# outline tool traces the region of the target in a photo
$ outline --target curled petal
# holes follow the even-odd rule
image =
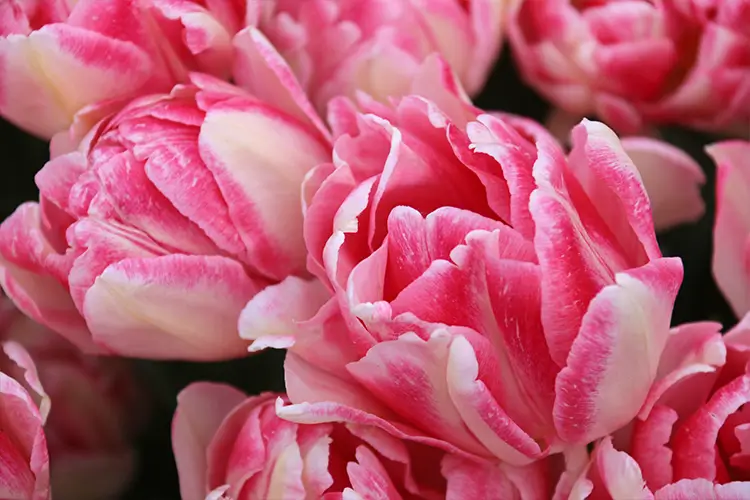
[[[176,254],[154,258],[123,260],[107,267],[85,294],[84,315],[96,341],[116,352],[132,356],[169,359],[179,358],[201,360],[218,359],[240,355],[247,350],[237,331],[237,323],[241,310],[259,288],[236,261],[217,256],[193,256]]]

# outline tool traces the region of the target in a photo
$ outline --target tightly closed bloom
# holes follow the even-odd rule
[[[745,132],[750,121],[750,34],[747,29],[750,24],[750,0],[669,0],[589,1],[525,0],[511,13],[508,30],[516,61],[526,80],[559,107],[577,115],[595,114],[623,133],[634,133],[650,123],[676,123],[709,130],[723,130],[738,126]]]
[[[330,499],[439,499],[457,500],[468,498],[541,500],[548,497],[546,462],[541,461],[523,469],[470,461],[421,445],[401,441],[380,429],[364,425],[350,425],[339,423],[300,425],[281,419],[276,414],[275,407],[284,402],[276,395],[267,393],[249,398],[238,390],[222,384],[194,383],[180,393],[172,429],[172,442],[180,479],[181,496],[184,500],[221,499],[245,500],[262,498],[291,500],[315,498]]]
[[[635,417],[655,380],[658,361],[667,339],[672,305],[682,277],[681,261],[662,257],[655,238],[649,203],[638,173],[611,130],[599,123],[585,121],[574,130],[572,153],[566,158],[560,146],[538,125],[521,117],[480,115],[446,89],[457,88],[450,80],[432,99],[406,96],[393,109],[375,105],[374,113],[357,113],[343,100],[335,101],[331,118],[336,136],[332,163],[320,165],[308,175],[305,185],[305,234],[311,269],[328,282],[335,297],[313,318],[288,335],[262,336],[266,327],[261,313],[277,307],[272,315],[282,316],[285,283],[264,291],[263,299],[242,312],[240,334],[257,340],[253,347],[292,345],[286,359],[286,383],[292,406],[280,409],[280,415],[301,422],[340,421],[375,422],[402,437],[461,452],[521,465],[573,443],[585,443],[614,431]]]
[[[311,167],[331,156],[328,140],[313,126],[230,85],[196,73],[193,85],[178,86],[168,95],[152,95],[134,101],[117,114],[104,120],[76,151],[54,158],[37,175],[41,203],[24,203],[0,228],[0,283],[24,313],[59,332],[83,348],[150,358],[219,359],[245,354],[247,345],[237,336],[237,320],[242,307],[261,289],[292,274],[304,274],[305,259],[299,193],[302,178]],[[313,286],[300,279],[299,287]]]
[[[713,274],[718,285],[737,315],[741,316],[750,311],[750,141],[727,141],[709,146],[707,150],[717,165],[717,204],[714,236]]]
[[[222,78],[229,76],[233,62],[232,36],[244,23],[244,13],[236,1],[168,0],[4,0],[0,5],[0,114],[25,130],[47,138],[67,128],[82,109],[81,121],[88,121],[97,116],[116,101],[154,92],[167,92],[175,83],[187,81],[189,71],[204,71]]]
[[[123,361],[83,355],[77,348],[53,332],[22,315],[6,298],[0,304],[0,339],[8,345],[16,344],[23,347],[35,364],[34,380],[39,382],[38,390],[44,395],[39,401],[43,415],[50,411],[44,427],[50,460],[51,486],[55,499],[79,500],[113,498],[127,486],[135,470],[135,457],[132,442],[146,414],[147,398],[137,393],[135,381],[128,365]],[[12,364],[0,367],[5,373],[23,382],[24,372]]]
[[[645,499],[748,498],[750,494],[750,464],[748,460],[750,417],[750,374],[747,369],[750,358],[750,315],[722,338],[718,332],[719,325],[704,323],[685,325],[665,351],[665,358],[660,365],[660,372],[672,370],[670,377],[676,383],[644,407],[631,429],[631,435],[619,446],[614,446],[611,437],[602,440],[570,488],[563,481],[557,490],[561,497],[574,498],[612,498]],[[570,497],[563,494],[571,490]]]
[[[246,83],[245,74],[253,73],[259,57],[275,56],[274,71],[293,75],[320,112],[325,112],[328,101],[338,95],[353,96],[360,91],[386,103],[389,96],[398,97],[411,93],[412,83],[423,61],[431,54],[436,52],[446,59],[470,93],[475,95],[481,89],[499,53],[504,16],[509,4],[509,0],[255,0],[248,9],[249,28],[237,35],[235,45],[239,50],[235,78],[241,87]]]

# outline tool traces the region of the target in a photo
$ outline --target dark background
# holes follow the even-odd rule
[[[137,372],[151,393],[149,397],[144,396],[144,403],[154,406],[151,423],[139,442],[141,459],[140,475],[125,499],[160,500],[179,499],[177,476],[170,445],[170,424],[178,392],[190,382],[198,380],[228,381],[251,394],[283,390],[283,351],[268,351],[241,360],[218,363],[201,363],[136,361]],[[673,315],[673,324],[709,319],[721,322],[726,327],[732,326],[736,320],[713,282],[710,267],[712,248],[712,224],[714,212],[714,166],[703,151],[704,146],[716,139],[698,133],[678,128],[662,129],[665,138],[685,150],[702,164],[708,180],[703,192],[708,211],[700,221],[658,235],[664,255],[679,256],[684,260],[685,276]],[[7,217],[21,202],[36,199],[38,193],[33,178],[48,158],[47,144],[0,120],[0,153],[6,159],[0,171],[0,219]],[[509,60],[509,51],[495,69],[484,91],[475,101],[478,106],[487,110],[501,110],[543,120],[548,110],[546,103],[520,82]]]

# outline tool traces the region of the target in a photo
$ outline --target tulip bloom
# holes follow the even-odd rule
[[[671,380],[671,387],[652,398],[631,426],[629,439],[613,439],[620,442],[618,450],[609,436],[600,442],[588,462],[578,471],[568,470],[566,474],[577,477],[572,481],[564,480],[558,486],[558,498],[580,499],[605,497],[642,499],[747,498],[750,494],[747,429],[749,424],[750,380],[748,365],[750,358],[750,316],[746,316],[739,324],[722,338],[718,331],[719,325],[704,323],[684,325],[674,331],[658,370],[666,375],[663,380]]]
[[[330,118],[336,137],[332,163],[324,163],[308,174],[303,190],[305,205],[305,234],[311,270],[328,283],[334,297],[316,316],[289,334],[264,338],[256,307],[247,307],[241,318],[241,334],[259,338],[255,347],[287,345],[286,384],[292,405],[279,410],[282,417],[308,423],[328,421],[369,422],[411,440],[522,466],[572,444],[590,442],[628,423],[641,408],[657,375],[658,360],[667,341],[672,305],[683,275],[679,259],[663,258],[656,243],[649,202],[637,171],[612,131],[600,123],[585,121],[573,131],[573,149],[569,156],[538,123],[507,115],[481,115],[460,97],[456,82],[448,81],[432,95],[406,96],[392,108],[376,105],[360,114],[345,100],[334,101]],[[264,303],[280,305],[284,284],[264,290]]]
[[[727,141],[709,146],[707,150],[717,164],[717,204],[714,236],[713,274],[718,285],[737,315],[741,316],[750,311],[750,249],[747,244],[750,237],[750,141]]]
[[[160,0],[62,0],[40,1],[5,0],[0,5],[0,114],[23,129],[46,138],[64,130],[76,119],[93,124],[114,102],[148,93],[168,91],[175,83],[187,81],[189,71],[203,71],[222,78],[228,77],[231,71],[233,51],[231,38],[243,23],[243,17],[228,1],[208,2],[186,0],[177,2]]]
[[[516,61],[526,80],[559,107],[578,116],[595,114],[623,133],[635,133],[648,124],[681,124],[707,130],[722,131],[738,127],[744,133],[750,120],[750,39],[746,30],[750,22],[750,0],[667,1],[632,0],[623,2],[615,0],[591,1],[526,0],[519,3],[510,17],[508,31]]]
[[[389,96],[400,97],[411,92],[414,79],[423,61],[432,53],[438,53],[448,62],[472,96],[480,91],[499,53],[502,37],[502,27],[509,0],[385,0],[270,0],[255,3],[248,10],[249,27],[238,34],[234,42],[238,50],[235,78],[240,86],[246,85],[246,74],[253,74],[257,59],[263,54],[276,53],[277,61],[275,71],[292,75],[320,112],[324,113],[329,100],[338,95],[353,96],[358,92],[364,92],[376,99],[386,103]]]
[[[32,381],[39,381],[35,388],[42,396],[36,398],[43,416],[50,412],[44,426],[48,454],[51,458],[51,486],[56,500],[94,500],[113,497],[122,492],[132,479],[136,463],[131,441],[146,417],[147,398],[137,392],[135,381],[125,361],[99,358],[84,355],[74,346],[55,333],[25,317],[5,298],[0,303],[0,339],[13,349],[9,353],[15,356],[20,352],[28,362],[33,359],[34,365]],[[11,362],[0,366],[7,374],[22,382],[26,376],[21,368]]]
[[[301,181],[308,170],[331,155],[328,140],[309,122],[305,122],[230,85],[196,73],[192,85],[178,86],[168,95],[143,96],[103,122],[82,142],[79,150],[54,158],[37,175],[41,203],[25,203],[0,226],[0,283],[22,311],[88,350],[140,357],[201,360],[224,359],[245,354],[247,345],[237,336],[237,319],[242,308],[259,290],[292,274],[304,275],[305,257],[299,197]],[[313,288],[317,285],[298,279],[297,286]]]
[[[221,499],[247,500],[261,498],[293,500],[313,498],[390,499],[437,499],[460,500],[470,495],[476,498],[502,498],[541,499],[548,496],[545,464],[541,462],[524,469],[468,461],[459,456],[446,455],[435,449],[402,441],[377,428],[339,424],[300,425],[277,418],[275,407],[283,403],[283,399],[269,393],[249,398],[236,389],[222,384],[194,383],[180,393],[172,429],[172,442],[180,479],[181,496],[184,500]]]

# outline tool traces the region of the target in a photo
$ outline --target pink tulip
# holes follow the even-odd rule
[[[348,425],[337,423],[299,425],[277,417],[275,407],[284,404],[282,398],[270,393],[249,397],[227,385],[210,383],[194,383],[180,393],[172,428],[172,442],[178,468],[182,500],[223,499],[244,500],[265,498],[290,500],[319,499],[439,499],[457,500],[468,498],[542,500],[548,496],[545,462],[522,469],[470,461],[421,445],[402,441],[380,429],[364,425]]]
[[[105,498],[113,498],[127,486],[135,470],[135,456],[131,443],[145,415],[146,401],[136,390],[136,384],[128,365],[119,360],[97,358],[81,354],[78,349],[53,332],[22,315],[6,298],[0,302],[0,338],[5,344],[6,351],[17,361],[25,361],[25,369],[34,361],[35,367],[31,373],[11,363],[0,366],[7,374],[22,382],[26,380],[41,397],[37,397],[42,419],[49,412],[44,428],[49,455],[51,459],[51,485],[55,500],[95,500]]]
[[[613,0],[591,1],[525,0],[511,13],[508,30],[516,61],[526,80],[559,107],[578,116],[595,114],[623,133],[635,133],[648,124],[671,123],[718,131],[737,127],[745,134],[750,120],[750,38],[746,29],[750,22],[750,0],[667,0],[656,2],[648,0]]]
[[[0,498],[27,500],[50,500],[50,486],[49,457],[43,427],[48,409],[48,403],[42,403],[42,411],[38,406],[45,398],[34,367],[28,355],[19,344],[11,342],[3,345],[5,353],[0,361]],[[7,318],[7,311],[0,309],[0,330]],[[13,378],[8,371],[21,375],[18,380]],[[11,361],[4,356],[11,356]],[[20,364],[15,366],[14,361]]]
[[[471,94],[477,94],[482,87],[497,57],[501,43],[501,30],[509,0],[275,0],[255,1],[248,8],[249,27],[238,34],[234,42],[238,50],[235,78],[242,87],[245,83],[247,74],[254,74],[260,58],[275,58],[274,70],[296,80],[320,112],[325,112],[328,101],[336,95],[354,96],[358,92],[363,92],[386,103],[389,96],[398,97],[410,93],[414,78],[426,57],[437,52],[449,62]]]
[[[248,307],[239,321],[242,336],[258,339],[253,348],[291,346],[286,359],[286,382],[291,406],[279,409],[282,417],[305,423],[330,421],[367,422],[411,440],[520,466],[577,443],[586,443],[612,432],[631,420],[642,406],[656,377],[658,361],[667,340],[673,302],[683,275],[680,260],[662,257],[656,241],[648,200],[637,171],[612,131],[600,123],[585,121],[573,131],[573,149],[568,157],[543,128],[527,119],[505,115],[480,115],[454,92],[457,83],[448,79],[428,97],[406,96],[392,108],[363,101],[367,113],[357,113],[347,100],[334,100],[330,118],[336,137],[332,160],[310,172],[303,187],[309,267],[328,283],[335,297],[309,322],[297,323],[295,329],[266,336],[256,308]],[[284,283],[263,292],[271,316],[283,316]]]
[[[741,316],[750,311],[750,248],[748,242],[750,235],[750,141],[728,141],[708,146],[707,151],[717,164],[717,203],[714,233],[713,273],[717,283],[737,315]]]
[[[558,485],[556,498],[613,498],[690,500],[698,498],[737,499],[750,497],[750,462],[748,458],[748,429],[750,425],[750,373],[747,368],[750,357],[750,316],[746,316],[736,327],[722,338],[718,331],[719,325],[704,323],[686,325],[674,330],[659,367],[669,388],[654,393],[629,430],[630,436],[602,439],[587,464],[568,462],[567,478]]]
[[[4,0],[0,5],[0,114],[25,130],[46,138],[66,129],[74,120],[92,125],[112,103],[148,93],[168,91],[175,83],[187,81],[189,71],[204,71],[223,78],[230,75],[233,55],[232,37],[243,24],[244,8],[239,0],[65,0]]]
[[[141,98],[105,120],[84,140],[78,151],[55,157],[36,175],[41,194],[40,203],[24,203],[0,228],[0,283],[22,311],[85,349],[139,357],[206,360],[227,358],[246,354],[246,343],[237,336],[237,319],[242,308],[259,290],[292,274],[304,276],[305,256],[299,200],[300,183],[308,170],[330,156],[329,142],[310,122],[305,122],[230,85],[196,73],[192,85],[176,86],[170,95],[154,95]],[[295,287],[316,290],[318,285],[297,278]]]

